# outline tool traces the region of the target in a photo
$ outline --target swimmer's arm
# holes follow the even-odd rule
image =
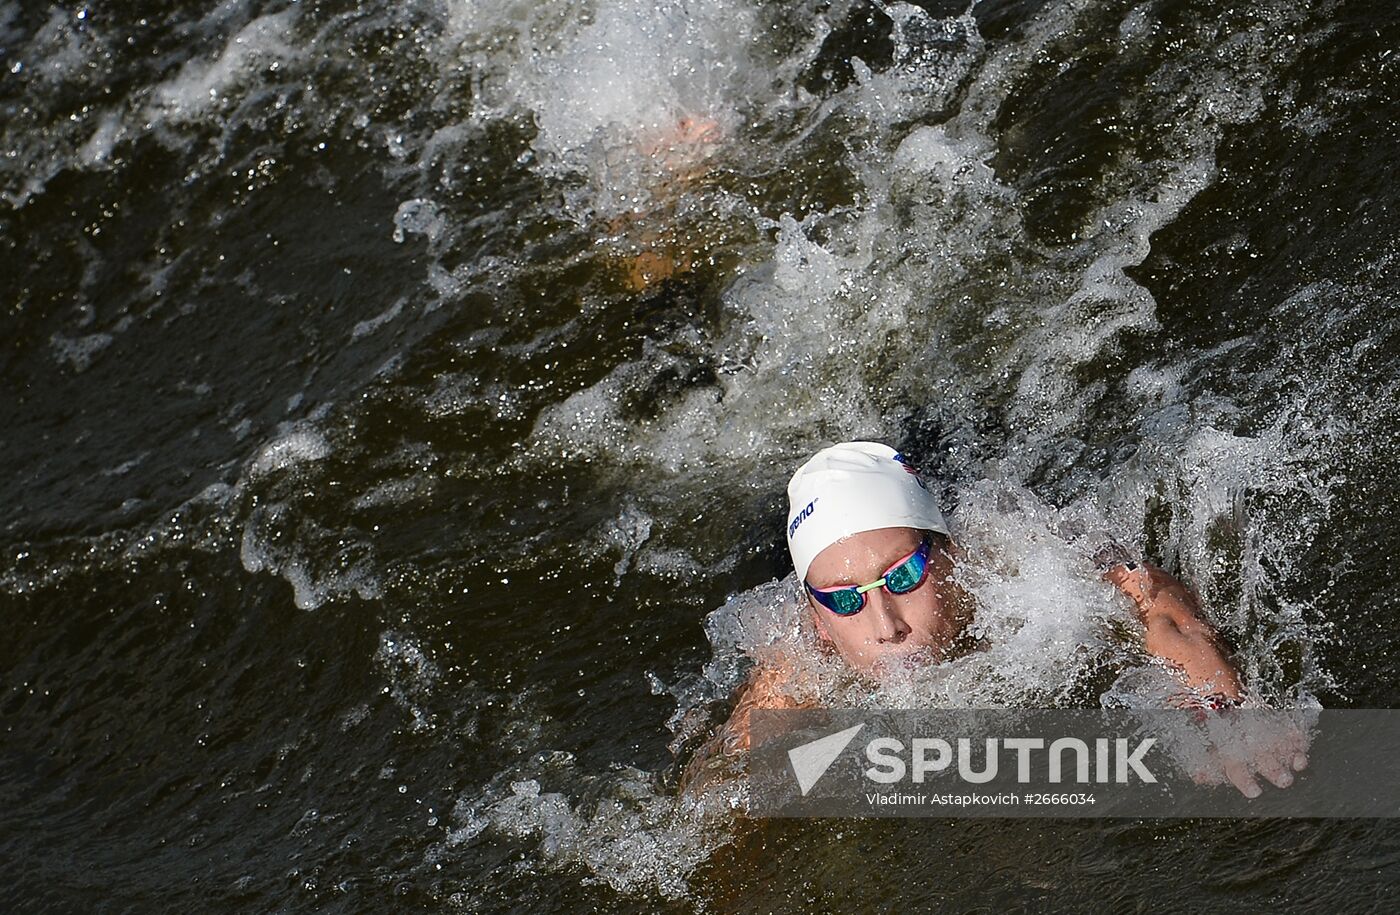
[[[1233,700],[1240,700],[1242,689],[1238,671],[1225,655],[1217,633],[1203,618],[1196,599],[1179,580],[1160,568],[1141,562],[1134,568],[1124,565],[1114,566],[1103,576],[1135,603],[1146,630],[1145,646],[1148,652],[1178,668],[1190,686],[1206,694],[1219,694]]]
[[[1206,695],[1218,695],[1239,702],[1242,691],[1239,673],[1224,654],[1215,631],[1203,620],[1196,599],[1181,582],[1156,566],[1144,564],[1131,569],[1122,564],[1111,569],[1104,576],[1136,603],[1147,629],[1146,646],[1148,651],[1177,667],[1192,688]],[[1210,749],[1210,762],[1193,776],[1206,785],[1215,768],[1248,799],[1263,793],[1256,775],[1283,789],[1294,783],[1294,774],[1308,767],[1306,732],[1282,719],[1266,722],[1275,732],[1256,732],[1242,742],[1245,732],[1223,732],[1227,741]]]

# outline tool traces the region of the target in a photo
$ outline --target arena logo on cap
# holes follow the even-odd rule
[[[819,497],[812,500],[796,515],[790,524],[789,529],[789,540],[793,537],[797,529],[805,519],[807,519],[813,512],[815,504]]]

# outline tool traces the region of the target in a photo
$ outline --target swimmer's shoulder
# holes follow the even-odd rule
[[[754,710],[792,709],[810,707],[795,696],[796,671],[792,663],[779,661],[756,665],[734,693],[735,705],[729,717],[696,752],[682,774],[680,788],[682,795],[697,796],[715,783],[742,776],[751,742],[751,715]]]

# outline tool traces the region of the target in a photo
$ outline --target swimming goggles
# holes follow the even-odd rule
[[[911,553],[891,565],[878,580],[864,585],[818,589],[804,581],[805,590],[819,603],[839,616],[850,616],[860,612],[866,604],[866,592],[882,587],[892,594],[904,594],[913,591],[923,583],[926,575],[931,544],[929,538],[925,536],[918,547]]]

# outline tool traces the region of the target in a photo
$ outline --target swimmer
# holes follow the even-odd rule
[[[785,534],[802,592],[804,614],[823,650],[842,659],[850,670],[867,679],[878,680],[890,669],[942,661],[966,650],[974,603],[955,583],[952,570],[961,555],[935,499],[913,466],[891,447],[871,442],[850,442],[823,449],[800,467],[788,483],[789,513]],[[1195,598],[1181,582],[1159,567],[1131,560],[1122,548],[1112,544],[1095,557],[1102,578],[1130,598],[1145,629],[1144,648],[1171,669],[1183,684],[1178,704],[1208,712],[1238,706],[1245,697],[1239,672],[1227,657],[1217,633],[1203,617]],[[709,782],[718,756],[735,757],[749,747],[749,714],[755,709],[800,707],[785,690],[789,672],[760,665],[739,689],[734,713],[694,758],[681,779],[683,786]],[[1292,771],[1306,767],[1306,757],[1291,736],[1255,754],[1252,766],[1232,761],[1224,774],[1247,797],[1259,795],[1256,773],[1281,788],[1292,783]]]
[[[659,204],[650,211],[634,211],[615,218],[608,224],[612,235],[630,235],[629,247],[642,249],[623,257],[619,265],[624,284],[630,292],[641,292],[667,279],[689,272],[693,267],[692,255],[683,245],[689,238],[678,237],[678,227],[674,226],[676,202],[683,190],[710,172],[710,155],[724,137],[720,122],[711,117],[685,115],[665,129],[642,137],[635,144],[636,151],[659,167],[659,174],[648,188],[648,197]]]

